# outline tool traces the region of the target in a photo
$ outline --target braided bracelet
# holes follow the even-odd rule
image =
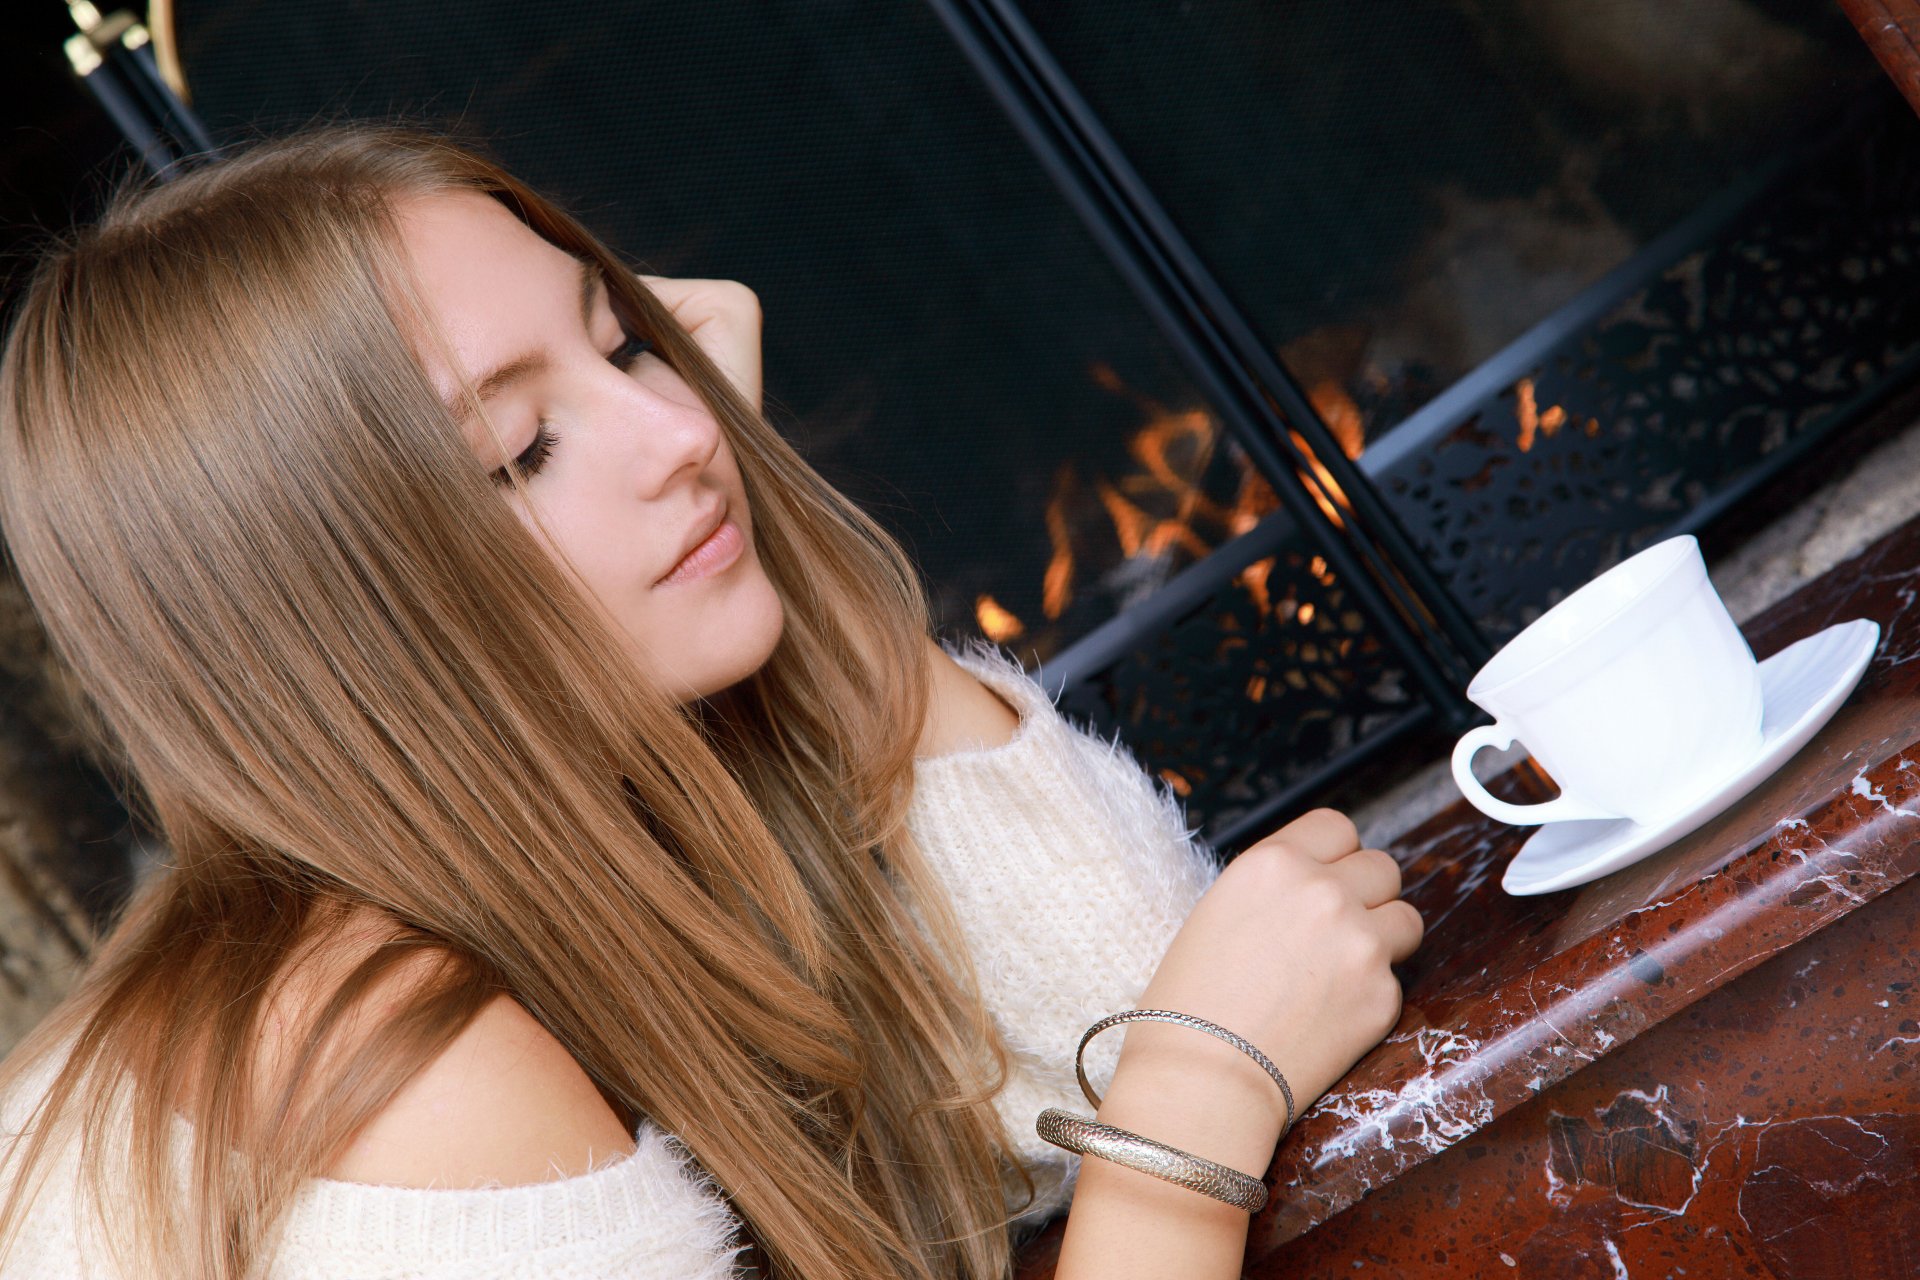
[[[1046,1108],[1036,1120],[1036,1131],[1045,1141],[1078,1154],[1093,1155],[1195,1191],[1253,1214],[1263,1207],[1268,1196],[1263,1182],[1245,1173],[1152,1140],[1132,1132],[1056,1108]],[[1168,1010],[1138,1009],[1110,1015],[1089,1027],[1076,1050],[1075,1069],[1080,1088],[1091,1105],[1098,1109],[1101,1100],[1086,1076],[1083,1061],[1085,1048],[1097,1033],[1120,1023],[1147,1020],[1165,1021],[1207,1032],[1248,1054],[1275,1080],[1287,1105],[1287,1118],[1282,1133],[1292,1126],[1295,1110],[1292,1092],[1282,1073],[1256,1046],[1224,1028],[1195,1016]]]
[[[1281,1133],[1290,1129],[1295,1117],[1294,1099],[1287,1081],[1270,1059],[1255,1045],[1225,1028],[1191,1015],[1170,1010],[1136,1009],[1110,1015],[1094,1023],[1084,1034],[1076,1051],[1075,1070],[1079,1084],[1090,1105],[1098,1109],[1101,1099],[1093,1090],[1084,1069],[1083,1057],[1087,1044],[1100,1032],[1112,1026],[1128,1022],[1150,1020],[1168,1022],[1206,1032],[1247,1054],[1273,1079],[1280,1090],[1287,1107],[1287,1117]]]

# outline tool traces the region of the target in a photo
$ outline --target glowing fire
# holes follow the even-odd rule
[[[1204,409],[1173,410],[1126,386],[1109,365],[1097,364],[1090,373],[1096,385],[1136,402],[1145,421],[1126,443],[1137,469],[1117,480],[1096,476],[1088,490],[1104,516],[1122,560],[1162,557],[1177,550],[1197,561],[1231,538],[1247,532],[1280,504],[1270,485],[1237,450],[1239,480],[1232,502],[1218,502],[1200,487],[1222,438],[1216,418]],[[1073,461],[1058,468],[1044,514],[1050,552],[1041,585],[1041,609],[1047,622],[1058,621],[1073,601],[1075,576],[1089,537],[1097,537],[1083,516],[1077,532],[1074,509],[1088,510]],[[1311,381],[1306,396],[1348,459],[1357,461],[1364,451],[1364,414],[1337,376],[1318,376]],[[1298,600],[1291,586],[1275,600],[1274,556],[1244,567],[1234,579],[1262,612],[1309,628],[1315,622],[1316,605]],[[1302,434],[1289,429],[1289,437],[1301,460],[1295,476],[1335,527],[1344,529],[1352,505],[1333,475]],[[1551,439],[1571,422],[1563,405],[1539,407],[1534,380],[1526,377],[1514,385],[1518,451],[1529,452],[1538,439]],[[979,631],[997,643],[1026,634],[1026,624],[991,596],[982,593],[975,602]],[[1311,334],[1302,353],[1322,362],[1353,359],[1353,335],[1332,333],[1318,350]],[[1312,556],[1308,573],[1324,588],[1335,584],[1324,557]],[[1256,702],[1268,695],[1268,679],[1257,676],[1246,692]],[[1580,427],[1588,437],[1599,434],[1599,421],[1590,417]],[[1339,619],[1360,626],[1357,616],[1343,610]],[[1290,670],[1284,683],[1302,687]]]
[[[1298,450],[1308,461],[1307,469],[1296,472],[1316,503],[1338,529],[1346,526],[1340,512],[1351,509],[1348,501],[1333,478],[1331,473],[1315,455],[1303,436],[1297,431],[1289,430],[1289,435]]]
[[[1265,479],[1238,453],[1239,480],[1231,503],[1217,501],[1200,486],[1222,438],[1216,418],[1204,409],[1173,410],[1127,388],[1110,367],[1103,364],[1092,369],[1093,381],[1140,404],[1145,420],[1126,445],[1138,469],[1116,480],[1096,476],[1090,490],[1105,516],[1122,559],[1163,556],[1177,549],[1197,561],[1222,543],[1249,530],[1278,506],[1278,499]],[[1073,462],[1057,469],[1044,517],[1051,552],[1041,583],[1041,610],[1048,622],[1060,619],[1071,602],[1078,563],[1072,508],[1082,489]],[[1360,408],[1336,381],[1317,382],[1307,394],[1345,455],[1358,459],[1365,445]],[[1347,496],[1301,434],[1289,433],[1305,464],[1296,473],[1323,512],[1340,527],[1350,506]],[[1270,557],[1245,567],[1235,579],[1260,607],[1306,624],[1313,620],[1313,605],[1300,605],[1290,594],[1277,605],[1269,598],[1268,581],[1275,561]],[[982,593],[974,607],[980,632],[997,642],[1023,635],[1026,624],[992,597]],[[1313,574],[1325,584],[1333,582],[1322,558],[1315,556]]]
[[[1062,466],[1056,474],[1054,492],[1046,508],[1045,519],[1051,547],[1051,557],[1043,579],[1043,611],[1049,620],[1057,619],[1063,611],[1070,595],[1073,560],[1069,526],[1064,507],[1073,479],[1071,463]]]
[[[1515,385],[1516,412],[1519,428],[1517,447],[1522,453],[1531,451],[1536,438],[1540,436],[1551,439],[1568,420],[1568,413],[1562,405],[1551,405],[1543,411],[1537,409],[1535,387],[1532,378],[1522,378]],[[1583,428],[1589,438],[1599,433],[1598,420],[1590,417]]]
[[[1364,426],[1362,413],[1352,398],[1339,383],[1324,379],[1309,390],[1308,400],[1349,459],[1358,460],[1364,449]]]
[[[1117,546],[1122,570],[1102,584],[1134,588],[1169,566],[1151,563],[1177,553],[1198,561],[1227,541],[1249,531],[1280,505],[1275,492],[1242,452],[1232,451],[1238,479],[1230,501],[1215,500],[1201,485],[1219,486],[1208,471],[1222,440],[1218,421],[1204,409],[1174,410],[1126,387],[1108,365],[1093,368],[1095,383],[1138,404],[1142,423],[1125,444],[1135,469],[1117,479],[1099,475],[1084,487],[1071,460],[1057,468],[1043,517],[1050,551],[1041,582],[1040,607],[1048,624],[1060,620],[1074,601],[1075,577],[1090,563],[1106,574]],[[1370,643],[1365,619],[1322,556],[1288,550],[1245,565],[1232,580],[1276,632],[1262,637],[1264,653],[1248,653],[1243,694],[1252,705],[1299,696],[1337,704],[1354,679],[1356,653],[1365,654]],[[1289,369],[1306,370],[1306,396],[1342,453],[1351,461],[1363,455],[1365,414],[1347,390],[1364,371],[1365,333],[1333,329],[1311,334],[1284,353]],[[1565,430],[1597,437],[1601,424],[1592,416],[1579,423],[1561,403],[1541,406],[1534,378],[1523,378],[1512,385],[1517,451],[1524,454]],[[1347,529],[1353,506],[1322,457],[1299,431],[1289,430],[1297,482],[1337,530]],[[997,644],[1028,634],[1024,621],[984,592],[974,602],[979,631]],[[1242,610],[1223,613],[1219,653],[1253,644]],[[1181,798],[1191,795],[1197,779],[1170,766],[1155,771]],[[1438,626],[1404,580],[1398,584],[1426,627]],[[1337,714],[1325,704],[1293,709],[1299,722]],[[1526,760],[1550,792],[1553,784],[1531,758]],[[1388,563],[1384,572],[1398,578],[1398,567]],[[1047,643],[1045,629],[1029,642]]]
[[[996,643],[1002,643],[1017,637],[1024,631],[1024,627],[1017,617],[1002,606],[989,595],[981,594],[976,601],[976,618],[983,634]]]

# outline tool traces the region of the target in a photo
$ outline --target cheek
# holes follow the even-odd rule
[[[725,582],[711,581],[704,590],[648,593],[620,620],[634,646],[634,657],[643,675],[682,700],[710,694],[748,677],[768,660],[784,632],[784,612],[777,593],[751,550],[727,572]]]
[[[521,522],[563,567],[570,560],[593,606],[627,641],[637,669],[681,699],[708,694],[746,677],[767,660],[784,630],[784,610],[759,558],[759,541],[749,507],[740,523],[750,539],[747,551],[725,576],[693,591],[655,591],[652,584],[665,551],[636,530],[634,504],[594,494],[591,486],[566,485],[566,476],[554,473],[538,486],[534,501],[545,536],[531,513],[510,496]],[[732,492],[741,493],[736,477]]]
[[[528,510],[510,496],[517,517],[567,580],[575,582],[589,607],[630,646],[632,658],[644,668],[650,665],[645,655],[661,646],[665,629],[658,601],[650,590],[652,565],[658,557],[628,525],[623,528],[610,510],[586,502],[558,503],[551,492],[538,495],[539,524]]]
[[[569,561],[589,586],[611,607],[646,591],[660,552],[634,530],[631,511],[622,512],[614,503],[595,500],[591,494],[561,492],[558,484],[546,487],[533,501],[539,523],[524,506],[515,510],[522,523],[558,562]]]

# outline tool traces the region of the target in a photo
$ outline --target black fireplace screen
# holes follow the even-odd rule
[[[1920,128],[1901,100],[1876,95],[1877,108],[1832,143],[1737,188],[1654,248],[1582,294],[1393,428],[1358,464],[1491,644],[1502,642],[1587,578],[1660,537],[1700,529],[1920,368],[1920,167]],[[1222,844],[1257,831],[1277,812],[1274,796],[1311,794],[1374,741],[1421,725],[1429,715],[1390,648],[1379,642],[1294,521],[1278,514],[1168,585],[1151,620],[1118,619],[1049,664],[1074,712],[1122,731],[1177,787],[1199,796]]]
[[[430,6],[195,0],[178,14],[183,60],[199,113],[220,138],[336,113],[454,115],[492,137],[501,157],[658,274],[734,277],[753,285],[765,305],[768,412],[814,462],[904,538],[925,570],[942,630],[1001,640],[1063,692],[1063,707],[1125,741],[1185,798],[1194,823],[1223,850],[1414,726],[1461,720],[1461,671],[1571,587],[1653,537],[1701,525],[1906,376],[1915,354],[1914,127],[1837,9],[1759,0],[1691,4],[1414,0],[1383,21],[1343,3],[1170,5],[994,0],[708,0],[700,5],[468,4],[454,23]],[[1371,530],[1368,499],[1404,537],[1402,564],[1362,569],[1344,540]]]

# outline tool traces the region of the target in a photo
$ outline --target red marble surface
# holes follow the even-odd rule
[[[1538,897],[1512,897],[1499,888],[1500,873],[1533,829],[1502,825],[1459,802],[1389,846],[1404,868],[1405,895],[1426,918],[1427,940],[1401,972],[1405,1003],[1397,1029],[1301,1117],[1276,1154],[1268,1179],[1272,1200],[1251,1226],[1248,1274],[1264,1274],[1263,1257],[1276,1259],[1275,1275],[1309,1274],[1277,1265],[1285,1246],[1368,1197],[1417,1173],[1442,1179],[1439,1208],[1458,1216],[1468,1205],[1445,1206],[1445,1185],[1497,1195],[1485,1214],[1566,1216],[1545,1194],[1502,1179],[1448,1184],[1437,1162],[1464,1174],[1457,1147],[1545,1093],[1558,1113],[1585,1116],[1563,1084],[1765,963],[1920,872],[1920,662],[1920,522],[1916,519],[1772,608],[1743,628],[1759,659],[1833,623],[1866,616],[1882,624],[1881,645],[1860,685],[1830,722],[1785,766],[1719,817],[1661,852],[1589,885]],[[1823,1178],[1818,1157],[1857,1162],[1869,1153],[1837,1156],[1853,1113],[1807,1118],[1773,1137],[1783,1179]],[[1566,1129],[1568,1186],[1589,1182],[1610,1133],[1659,1121],[1605,1107],[1592,1121],[1595,1140]],[[1668,1102],[1707,1077],[1676,1061],[1653,1071],[1646,1093]],[[1498,779],[1492,790],[1512,799],[1547,799],[1552,786],[1525,766]],[[1753,1068],[1758,1087],[1822,1048],[1795,1041]],[[1884,1122],[1910,1174],[1916,1149],[1911,1109],[1894,1109],[1907,1118]],[[1742,1115],[1737,1101],[1703,1084],[1703,1125]],[[1022,1278],[1050,1274],[1053,1237],[1029,1250]],[[1571,1273],[1542,1268],[1522,1274],[1621,1274],[1604,1256]],[[1338,1274],[1354,1274],[1367,1255],[1347,1252]],[[1919,1268],[1832,1274],[1920,1276]],[[1464,1274],[1493,1274],[1480,1258]],[[1709,1274],[1801,1274],[1760,1269]]]
[[[1920,1275],[1920,881],[1909,881],[1741,976],[1257,1263],[1247,1274],[1261,1280],[1349,1277],[1685,1277],[1692,1280],[1762,1277],[1780,1280],[1897,1280]]]

